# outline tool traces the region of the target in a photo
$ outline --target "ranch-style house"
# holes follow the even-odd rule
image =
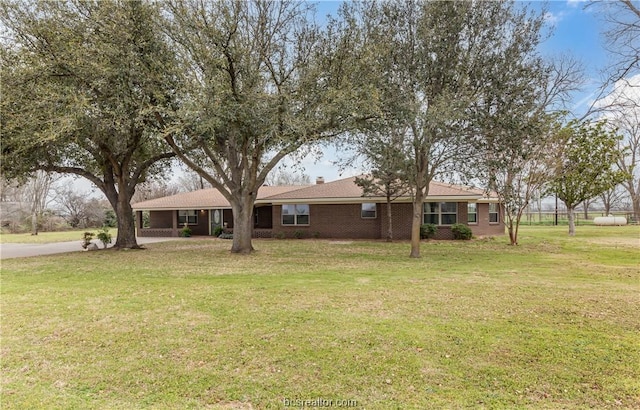
[[[304,236],[322,238],[363,239],[385,239],[387,230],[386,201],[383,197],[364,196],[362,188],[355,183],[355,176],[326,183],[319,177],[315,185],[299,186],[262,186],[258,192],[254,210],[254,225],[253,236],[259,238]],[[217,227],[233,230],[233,217],[230,204],[217,189],[203,189],[135,203],[132,207],[136,213],[137,235],[143,237],[177,237],[185,225],[191,229],[193,235],[212,235]],[[452,239],[451,226],[456,223],[468,224],[475,236],[492,236],[505,234],[498,199],[477,189],[437,182],[432,182],[423,207],[423,222],[438,225],[436,239]],[[410,196],[402,196],[392,201],[392,225],[394,239],[409,239],[411,235],[412,205]]]

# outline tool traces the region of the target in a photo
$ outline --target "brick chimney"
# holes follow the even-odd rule
[[[324,181],[324,177],[320,176],[316,178],[316,184],[324,184],[325,180]]]

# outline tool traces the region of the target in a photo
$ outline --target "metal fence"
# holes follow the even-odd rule
[[[523,214],[521,221],[521,225],[568,225],[568,213],[564,210],[560,210],[556,213],[555,211],[534,211]],[[586,218],[583,211],[574,211],[574,220],[577,225],[593,225],[593,218],[601,216],[609,216],[603,212],[605,211],[589,211]],[[634,216],[632,211],[613,211],[608,214],[615,216],[621,216],[626,218],[628,224],[638,224],[639,222]]]

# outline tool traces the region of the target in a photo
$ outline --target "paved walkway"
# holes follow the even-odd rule
[[[74,241],[40,244],[10,243],[0,244],[0,259],[4,259],[45,255],[71,252],[78,251],[83,251],[80,239]],[[174,240],[179,238],[165,237],[167,238],[138,237],[137,241],[139,245]]]

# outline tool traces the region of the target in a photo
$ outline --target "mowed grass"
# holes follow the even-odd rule
[[[640,408],[640,230],[636,227],[580,227],[575,238],[566,237],[566,227],[523,227],[519,247],[508,246],[505,238],[460,242],[434,241],[422,243],[422,259],[410,259],[408,243],[313,240],[255,240],[256,253],[249,256],[229,255],[230,242],[216,239],[188,240],[154,244],[141,251],[102,251],[2,261],[1,285],[2,315],[2,409],[46,408],[173,409],[191,408],[258,409],[319,404],[367,409],[486,408]]]
[[[17,234],[9,233],[0,233],[0,243],[24,243],[35,244],[50,243],[70,241],[76,241],[81,242],[84,232],[91,232],[96,233],[100,230],[97,228],[87,228],[87,229],[52,232],[39,232],[38,235],[32,235],[29,233],[21,233]],[[109,233],[111,233],[114,240],[117,236],[117,229],[113,228],[109,228]]]

